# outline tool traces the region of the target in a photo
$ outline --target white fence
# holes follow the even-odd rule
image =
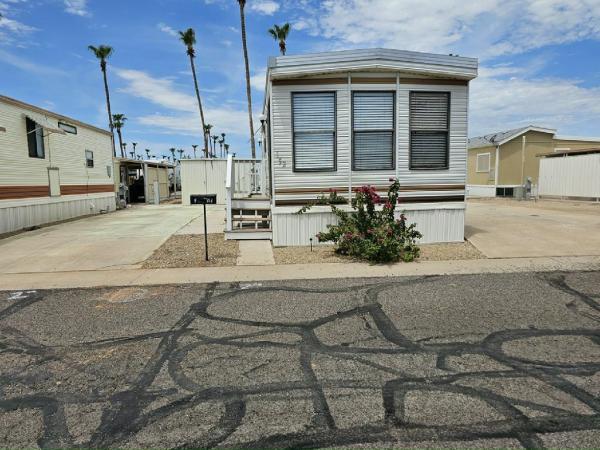
[[[181,178],[182,202],[185,206],[190,204],[190,195],[197,194],[217,194],[217,204],[226,204],[226,194],[225,183],[227,171],[227,159],[192,159],[181,161]],[[260,160],[244,159],[235,159],[235,195],[246,196],[252,193],[261,191],[261,178],[262,165]]]
[[[540,163],[539,188],[538,192],[540,197],[553,197],[583,199],[600,201],[600,154],[589,154],[585,155],[573,155],[561,157],[541,158]]]

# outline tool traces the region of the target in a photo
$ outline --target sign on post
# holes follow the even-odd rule
[[[205,252],[205,260],[208,261],[209,260],[208,251],[207,225],[206,206],[208,204],[217,204],[217,194],[194,194],[190,196],[190,205],[203,205],[204,225]]]

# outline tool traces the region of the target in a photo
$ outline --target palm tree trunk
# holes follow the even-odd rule
[[[120,152],[122,157],[125,158],[125,154],[123,146],[122,135],[121,129],[117,127],[117,131],[120,148],[121,148],[121,152]]]
[[[250,132],[251,154],[253,159],[256,158],[255,142],[254,133],[252,111],[252,107],[251,90],[250,79],[249,64],[247,46],[246,36],[245,19],[244,10],[244,6],[240,1],[240,10],[241,30],[243,49],[244,58],[245,64],[246,86],[247,99],[248,103],[249,124]]]
[[[203,133],[204,141],[204,150],[206,155],[208,155],[208,142],[206,134],[205,122],[200,94],[196,73],[195,65],[193,56],[190,55],[190,60],[195,89],[197,99],[200,113]]]
[[[112,138],[111,139],[112,146],[113,150],[113,154],[115,157],[117,156],[116,151],[114,139],[114,128],[112,118],[111,106],[110,101],[109,89],[108,85],[106,68],[102,68],[104,82],[105,92],[109,122],[109,126]]]

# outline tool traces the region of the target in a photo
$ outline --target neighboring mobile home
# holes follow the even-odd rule
[[[270,230],[274,245],[307,245],[335,219],[327,207],[316,207],[304,215],[297,215],[298,208],[332,188],[347,199],[361,185],[372,185],[382,194],[386,194],[390,177],[398,178],[402,187],[400,211],[404,210],[409,220],[416,222],[425,242],[463,241],[464,225],[469,81],[477,76],[478,61],[472,58],[384,49],[366,49],[270,58],[269,62],[263,111],[263,148],[270,163]],[[242,220],[236,224],[234,213],[229,238],[239,238],[244,232]],[[252,205],[247,202],[232,205],[233,210],[243,216]],[[258,220],[266,217],[264,211],[257,211]]]
[[[0,234],[80,216],[115,210],[115,200],[112,161],[111,132],[4,96],[0,96]]]
[[[469,197],[493,197],[497,196],[512,197],[522,197],[524,193],[523,188],[529,180],[532,186],[533,195],[536,194],[539,181],[540,154],[551,153],[557,151],[569,151],[598,146],[600,142],[600,138],[570,137],[556,136],[556,130],[537,126],[528,126],[469,139],[467,188]]]

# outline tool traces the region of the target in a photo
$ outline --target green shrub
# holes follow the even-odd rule
[[[405,217],[402,213],[399,218],[395,218],[395,210],[398,199],[400,186],[397,180],[390,178],[391,184],[388,190],[387,199],[383,201],[372,186],[364,186],[357,189],[351,203],[353,212],[347,212],[337,208],[331,201],[329,204],[333,213],[340,219],[338,225],[328,225],[328,230],[317,234],[318,242],[333,242],[337,253],[343,254],[370,261],[382,263],[402,260],[407,262],[412,261],[419,256],[419,248],[415,242],[423,236],[417,231],[414,223],[407,226]],[[297,213],[304,213],[314,205],[307,205]],[[340,198],[335,191],[330,191],[330,198]],[[380,204],[384,204],[380,210],[375,206]]]

